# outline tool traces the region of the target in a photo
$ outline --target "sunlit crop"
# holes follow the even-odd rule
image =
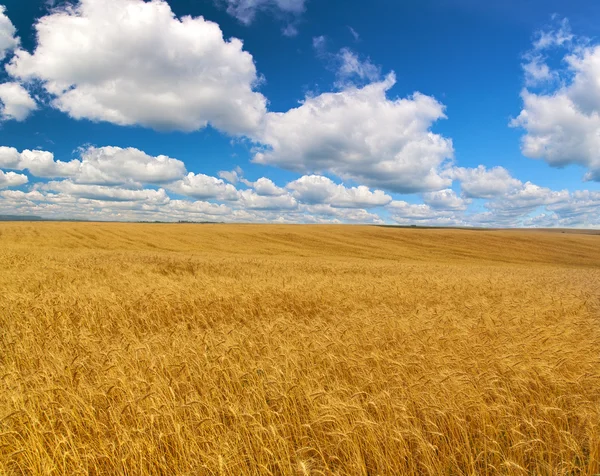
[[[8,223],[0,225],[0,474],[325,475],[396,475],[600,474],[600,235],[552,232],[392,229],[382,227]]]

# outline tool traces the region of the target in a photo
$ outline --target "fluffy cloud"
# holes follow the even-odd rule
[[[423,201],[432,208],[438,210],[465,210],[470,202],[458,196],[452,189],[445,189],[443,190],[434,192],[430,192],[423,194]]]
[[[248,25],[254,20],[256,13],[260,10],[277,10],[284,13],[296,15],[304,12],[306,0],[225,0],[227,7],[227,12],[236,18],[241,22]]]
[[[301,213],[307,217],[304,221],[310,223],[351,223],[374,224],[384,224],[385,222],[379,215],[360,208],[339,208],[326,204],[316,204],[314,205],[305,205],[300,207]]]
[[[27,183],[28,179],[26,175],[19,174],[12,172],[4,172],[0,169],[0,189],[12,187],[16,187]]]
[[[143,201],[157,203],[165,203],[170,200],[164,189],[154,190],[150,189],[134,190],[121,188],[112,186],[88,185],[75,183],[69,180],[53,181],[39,186],[39,189],[59,192],[74,197],[95,200],[132,202]]]
[[[368,208],[386,205],[392,201],[391,197],[380,190],[371,191],[367,186],[361,186],[348,188],[341,184],[336,184],[330,179],[323,176],[311,175],[309,176],[304,176],[288,184],[287,188],[293,191],[293,195],[299,200],[308,204],[327,204],[336,208]]]
[[[0,168],[19,170],[23,170],[27,169],[34,176],[43,178],[66,177],[71,177],[77,174],[82,163],[76,159],[69,162],[64,162],[59,160],[55,161],[54,156],[51,152],[36,150],[25,150],[20,153],[14,148],[1,146],[0,149]]]
[[[74,118],[109,122],[121,125],[141,125],[158,129],[196,130],[209,124],[230,134],[246,134],[255,130],[265,114],[266,99],[253,89],[258,79],[252,56],[242,49],[242,42],[235,38],[225,41],[219,26],[200,17],[176,18],[165,0],[81,0],[74,6],[66,6],[40,19],[35,26],[38,43],[33,54],[19,48],[7,69],[10,74],[23,80],[39,79],[54,98],[52,105]]]
[[[546,224],[546,226],[561,226],[596,227],[600,226],[600,215],[598,211],[600,208],[600,192],[596,192],[585,190],[572,192],[567,200],[558,200],[546,207],[551,214],[547,216],[555,218],[554,223]]]
[[[559,29],[541,33],[534,45],[534,52],[529,55],[534,59],[525,66],[527,84],[531,85],[544,79],[556,78],[557,87],[552,91],[537,92],[526,89],[522,92],[523,108],[518,117],[511,122],[512,127],[522,127],[527,132],[522,140],[522,153],[528,157],[545,160],[550,166],[563,167],[574,163],[587,169],[586,180],[600,181],[600,46],[575,40],[568,27],[568,23],[562,22]],[[563,60],[567,68],[563,71],[553,71],[541,62],[539,51],[558,47],[567,47],[567,53]]]
[[[413,223],[428,224],[436,222],[442,222],[448,224],[454,223],[453,219],[454,215],[451,211],[437,210],[426,204],[411,204],[404,201],[393,200],[387,207],[393,220],[398,223],[403,224]]]
[[[114,187],[101,187],[68,183],[60,185],[51,184],[43,188],[59,188],[65,191],[51,192],[39,188],[30,192],[14,191],[0,191],[0,213],[14,214],[37,215],[49,218],[71,218],[89,220],[151,220],[176,221],[181,220],[204,221],[221,221],[226,217],[234,217],[236,213],[224,205],[198,201],[170,200],[161,190],[125,190]],[[68,187],[74,187],[76,194],[71,194]]]
[[[217,178],[203,174],[195,174],[191,172],[180,180],[168,185],[169,190],[182,195],[202,200],[209,199],[214,199],[230,201],[239,200],[238,191],[233,185],[225,183],[222,179]]]
[[[170,200],[167,205],[163,209],[167,214],[171,214],[180,218],[192,218],[196,215],[215,217],[222,217],[230,215],[233,211],[228,206],[221,204],[216,204],[204,201]]]
[[[516,119],[512,122],[513,126],[523,127],[527,132],[522,141],[522,153],[531,158],[544,159],[550,166],[563,167],[572,164],[577,164],[587,168],[588,172],[585,178],[589,180],[600,180],[600,117],[599,112],[584,113],[580,107],[570,98],[568,89],[564,89],[552,95],[535,94],[525,90],[522,94],[524,108]]]
[[[298,172],[313,173],[329,172],[345,179],[352,179],[367,185],[404,193],[437,190],[450,186],[451,179],[442,175],[440,169],[453,155],[452,141],[432,132],[430,128],[435,121],[445,117],[443,106],[432,98],[416,92],[411,98],[390,100],[385,95],[395,83],[395,76],[391,74],[384,80],[359,88],[352,87],[336,93],[325,93],[316,97],[307,97],[301,106],[284,113],[270,113],[266,115],[265,126],[257,139],[266,146],[256,151],[253,159],[255,163],[273,165]]]
[[[499,196],[517,188],[522,185],[521,181],[514,179],[505,168],[499,166],[488,169],[482,165],[475,168],[467,168],[455,167],[449,171],[449,175],[454,179],[460,181],[462,195],[467,198],[491,198]]]
[[[229,171],[219,171],[218,174],[219,177],[224,180],[235,185],[242,179],[243,173],[242,169],[238,165],[235,170]]]
[[[547,206],[561,202],[565,202],[570,200],[570,195],[568,191],[555,191],[537,185],[527,181],[522,187],[506,194],[484,205],[498,215],[506,215],[517,216],[524,215],[533,211],[538,208]]]
[[[276,186],[274,182],[269,179],[265,177],[261,177],[255,182],[251,182],[243,179],[243,183],[253,188],[257,195],[262,196],[279,196],[287,194],[286,190],[280,187]]]
[[[14,82],[0,84],[0,118],[3,120],[9,120],[24,121],[29,115],[33,111],[37,109],[37,105],[35,101],[24,87],[18,83]]]
[[[79,183],[98,184],[118,184],[130,182],[160,184],[174,181],[183,177],[186,172],[185,164],[179,160],[162,155],[156,157],[150,156],[144,152],[134,148],[104,147],[98,148],[90,147],[83,150],[81,156],[81,167],[74,179]]]
[[[103,147],[99,148],[91,147],[80,150],[81,158],[65,162],[55,159],[51,152],[35,150],[25,150],[20,153],[14,148],[0,147],[0,167],[17,170],[28,170],[34,176],[43,178],[56,177],[70,177],[75,182],[83,184],[127,184],[140,186],[144,183],[160,184],[173,181],[183,177],[186,171],[185,166],[181,161],[164,156],[153,157],[135,148]]]
[[[16,34],[16,29],[6,14],[6,7],[0,4],[0,61],[4,60],[8,52],[18,47],[20,42]]]
[[[286,223],[394,223],[406,225],[440,226],[551,227],[600,227],[600,215],[596,212],[600,206],[600,192],[584,191],[573,192],[555,191],[529,183],[523,184],[520,188],[497,197],[485,204],[488,211],[473,214],[463,209],[459,198],[448,189],[423,196],[428,203],[409,203],[397,200],[387,204],[383,215],[360,208],[341,208],[331,203],[310,203],[297,198],[291,192],[280,195],[259,195],[254,189],[236,190],[235,199],[218,204],[219,199],[211,197],[211,201],[174,199],[163,189],[134,189],[119,185],[98,185],[77,183],[70,179],[35,184],[28,191],[0,190],[0,214],[15,214],[38,215],[48,218],[77,218],[89,220],[132,220],[253,222]],[[12,172],[0,172],[0,188],[23,185],[28,177]],[[216,181],[214,177],[203,176]]]
[[[251,190],[245,190],[239,193],[239,197],[244,208],[252,210],[289,210],[297,208],[298,204],[295,198],[289,195],[261,195]]]

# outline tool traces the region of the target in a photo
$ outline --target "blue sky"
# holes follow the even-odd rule
[[[489,4],[472,0],[374,1],[334,0],[85,0],[75,1],[5,0],[0,22],[0,56],[3,60],[0,82],[0,214],[29,214],[52,218],[81,218],[103,220],[178,220],[252,222],[321,222],[520,227],[600,227],[600,24],[600,3],[589,1],[508,1]]]

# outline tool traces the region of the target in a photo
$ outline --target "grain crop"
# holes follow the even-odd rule
[[[64,223],[0,223],[0,474],[13,475],[496,475],[591,475],[600,473],[600,235],[543,231],[412,229],[360,226],[322,226]]]

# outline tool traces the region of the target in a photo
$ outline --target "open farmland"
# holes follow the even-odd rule
[[[430,230],[348,226],[195,225],[0,223],[0,474],[314,475],[461,474],[600,474],[600,235],[527,231]]]

